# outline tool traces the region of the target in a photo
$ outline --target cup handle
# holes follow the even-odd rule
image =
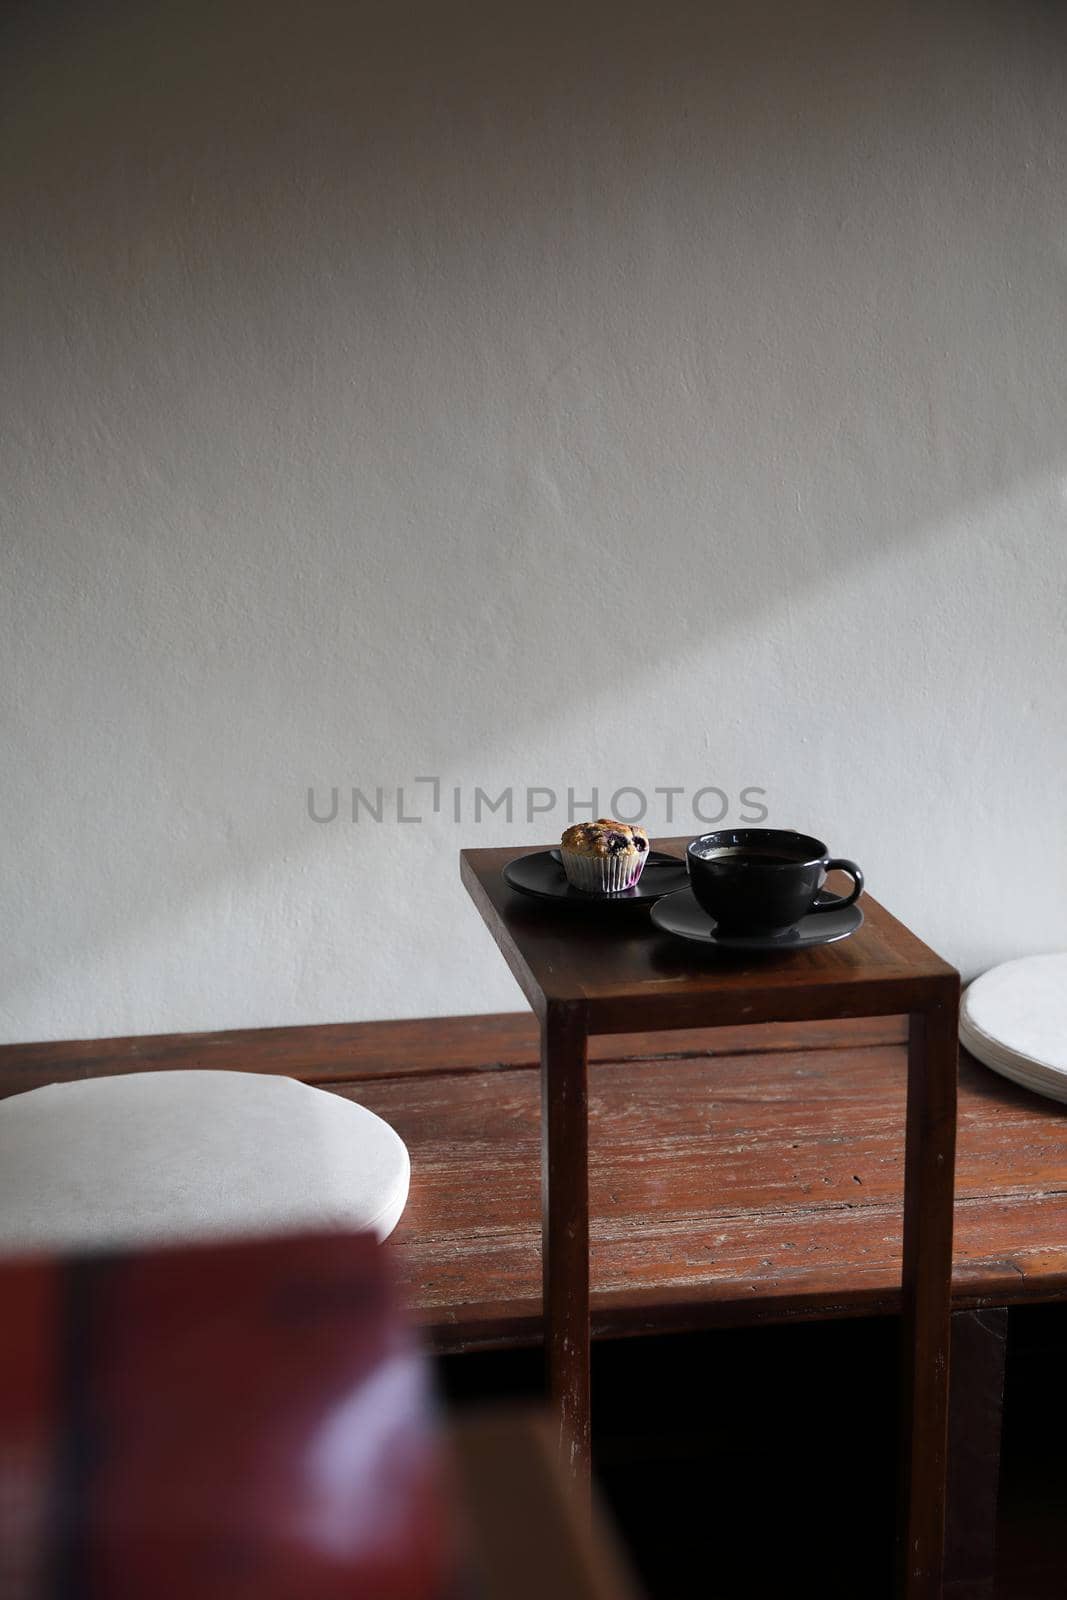
[[[857,864],[845,858],[829,858],[823,864],[827,872],[834,870],[842,870],[853,878],[853,887],[851,893],[846,896],[833,895],[818,902],[812,908],[812,914],[843,910],[850,906],[858,899],[864,888],[864,874]]]

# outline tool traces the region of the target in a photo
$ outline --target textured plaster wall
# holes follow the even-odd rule
[[[1067,945],[1067,686],[1067,10],[1045,4],[612,3],[340,5],[191,0],[77,6],[46,0],[7,9],[2,36],[2,519],[0,845],[0,1033],[9,1039],[510,1008],[520,1000],[457,882],[458,847],[557,833],[564,819],[452,821],[452,789],[600,786],[765,787],[772,821],[811,827],[866,866],[871,888],[966,971],[1026,951]],[[395,820],[395,787],[431,774],[443,783],[442,812],[414,825]],[[343,820],[351,786],[387,789],[384,822]],[[333,824],[308,818],[308,786],[324,805],[336,783],[343,811]]]

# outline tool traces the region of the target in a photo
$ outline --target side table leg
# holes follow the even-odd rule
[[[587,1033],[584,1006],[549,1006],[542,1028],[541,1069],[543,1305],[547,1370],[550,1399],[559,1417],[561,1458],[578,1481],[588,1481],[590,1459],[590,1369]]]
[[[928,1010],[910,1016],[903,1235],[902,1320],[902,1445],[903,1449],[902,1590],[909,1600],[935,1600],[941,1593],[945,1528],[954,1174],[958,1053],[958,983],[946,981]]]

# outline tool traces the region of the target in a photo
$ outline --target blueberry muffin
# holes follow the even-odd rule
[[[637,883],[648,858],[649,841],[644,829],[611,819],[599,819],[593,822],[574,824],[563,833],[560,854],[568,881],[577,888],[593,894],[612,894],[631,888]]]

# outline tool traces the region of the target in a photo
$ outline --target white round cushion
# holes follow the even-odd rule
[[[1002,964],[976,979],[963,994],[960,1017],[960,1041],[978,1060],[1000,1074],[1036,1092],[1061,1101],[1067,1101],[1067,952],[1022,958]]]
[[[27,1248],[76,1248],[183,1241],[242,1234],[330,1228],[371,1229],[384,1240],[399,1219],[407,1199],[411,1164],[404,1143],[389,1125],[364,1107],[285,1077],[213,1070],[174,1070],[122,1075],[46,1086],[0,1101],[0,1251]]]

